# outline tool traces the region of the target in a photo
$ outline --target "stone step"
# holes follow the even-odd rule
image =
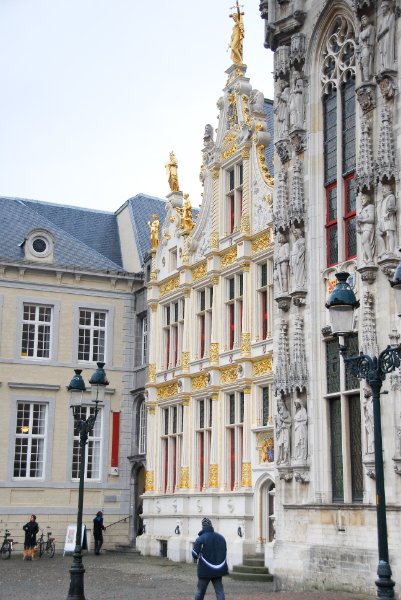
[[[240,565],[236,565],[232,568],[233,572],[247,573],[262,574],[269,574],[269,569],[264,566],[258,566]]]
[[[273,591],[273,575],[269,573],[267,574],[260,574],[236,572],[231,571],[230,576],[233,580],[250,581],[254,581],[270,583],[272,584],[265,591]]]
[[[114,553],[127,553],[136,555],[140,555],[140,551],[135,548],[134,548],[128,544],[116,544],[114,548],[109,548],[105,551],[109,553],[109,552]]]
[[[249,557],[245,557],[244,555],[243,561],[243,565],[254,566],[258,566],[263,567],[264,565],[264,556],[263,558]]]

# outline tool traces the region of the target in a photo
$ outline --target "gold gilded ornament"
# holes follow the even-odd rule
[[[222,268],[225,268],[229,266],[236,260],[237,256],[237,247],[235,246],[231,248],[230,249],[230,250],[221,255],[221,264]]]
[[[193,281],[196,281],[206,276],[207,272],[207,263],[208,262],[204,261],[198,265],[193,267],[192,272],[192,277]]]
[[[267,164],[266,166],[265,150],[264,146],[262,144],[257,146],[257,152],[259,164],[264,180],[267,185],[272,186],[274,185],[274,180],[271,176],[268,169]]]
[[[172,192],[179,192],[178,173],[178,164],[173,151],[170,151],[170,159],[168,163],[166,163],[165,167],[167,172],[169,185]]]
[[[241,483],[242,487],[251,487],[252,485],[252,470],[251,463],[247,462],[248,463],[242,463],[242,479]]]
[[[236,1],[236,10],[228,16],[233,19],[234,23],[230,42],[231,54],[231,59],[234,64],[239,65],[243,65],[243,48],[244,30],[243,17],[244,13],[240,11],[240,7],[237,0]]]
[[[180,227],[184,232],[186,234],[190,234],[195,225],[194,221],[192,219],[192,208],[189,197],[189,194],[184,194],[184,200],[182,208],[176,206],[176,210],[180,217]]]
[[[219,343],[217,342],[211,342],[210,347],[210,361],[213,362],[218,362],[219,356]]]
[[[223,384],[233,382],[237,380],[238,372],[238,367],[236,366],[232,366],[222,369],[221,374],[221,379]]]
[[[209,383],[210,377],[209,373],[202,373],[192,379],[192,389],[195,391],[201,390],[205,388],[206,388]]]
[[[189,487],[189,467],[181,467],[180,470],[180,488],[184,489],[188,489]]]
[[[250,354],[251,348],[251,334],[246,332],[242,332],[241,337],[241,354]]]
[[[148,382],[151,383],[155,383],[156,379],[156,364],[154,363],[149,363],[148,368]]]
[[[218,488],[218,465],[216,464],[210,464],[209,469],[209,477],[208,486],[211,488]]]
[[[150,230],[150,236],[152,248],[152,250],[157,250],[158,246],[159,238],[158,240],[159,230],[159,221],[157,215],[158,214],[153,214],[152,217],[152,222],[148,221],[148,226]]]
[[[182,370],[188,371],[189,367],[190,353],[188,352],[182,352]]]
[[[154,491],[154,471],[146,471],[145,476],[145,491]]]
[[[272,371],[272,360],[271,356],[265,358],[254,363],[253,364],[253,374],[254,376],[258,376],[271,373]]]
[[[178,385],[175,381],[174,383],[170,383],[161,385],[158,389],[157,392],[157,400],[161,400],[172,397],[178,394]]]
[[[253,242],[252,243],[252,252],[255,253],[264,250],[268,249],[271,245],[273,241],[272,229],[268,229],[267,231],[255,238]]]
[[[179,276],[175,276],[164,283],[160,285],[160,297],[163,297],[174,291],[178,289],[179,285]]]

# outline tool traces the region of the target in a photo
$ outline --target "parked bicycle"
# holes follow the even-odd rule
[[[18,542],[16,542],[10,537],[11,535],[8,529],[6,529],[4,533],[4,536],[0,552],[1,552],[1,558],[4,559],[10,559],[12,550],[13,550],[13,545]]]
[[[42,528],[41,534],[37,542],[37,545],[39,549],[38,553],[40,558],[45,554],[50,558],[54,557],[55,551],[55,538],[50,536],[52,536],[52,532],[47,532],[47,540],[44,539],[44,532]]]

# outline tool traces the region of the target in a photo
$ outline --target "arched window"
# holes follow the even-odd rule
[[[138,444],[138,448],[139,454],[146,454],[146,439],[147,417],[147,413],[146,408],[144,400],[140,405],[139,414],[139,419]]]
[[[355,168],[356,159],[355,136],[355,46],[353,25],[343,16],[338,16],[335,21],[323,53],[324,57],[321,73],[322,84],[324,164],[326,250],[327,266],[333,265],[356,256],[356,201]]]

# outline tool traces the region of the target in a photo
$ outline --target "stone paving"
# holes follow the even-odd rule
[[[170,600],[193,599],[196,582],[196,565],[192,564],[174,563],[164,558],[136,556],[128,554],[104,553],[97,557],[92,554],[84,555],[85,577],[85,600]],[[70,581],[69,570],[73,557],[57,554],[51,560],[45,556],[32,562],[23,561],[21,554],[13,553],[10,560],[0,560],[0,600],[66,600]],[[368,600],[372,600],[372,596],[331,592],[275,593],[267,590],[266,584],[259,582],[240,582],[224,577],[226,600]],[[211,600],[215,598],[213,587],[210,584],[205,599]]]

